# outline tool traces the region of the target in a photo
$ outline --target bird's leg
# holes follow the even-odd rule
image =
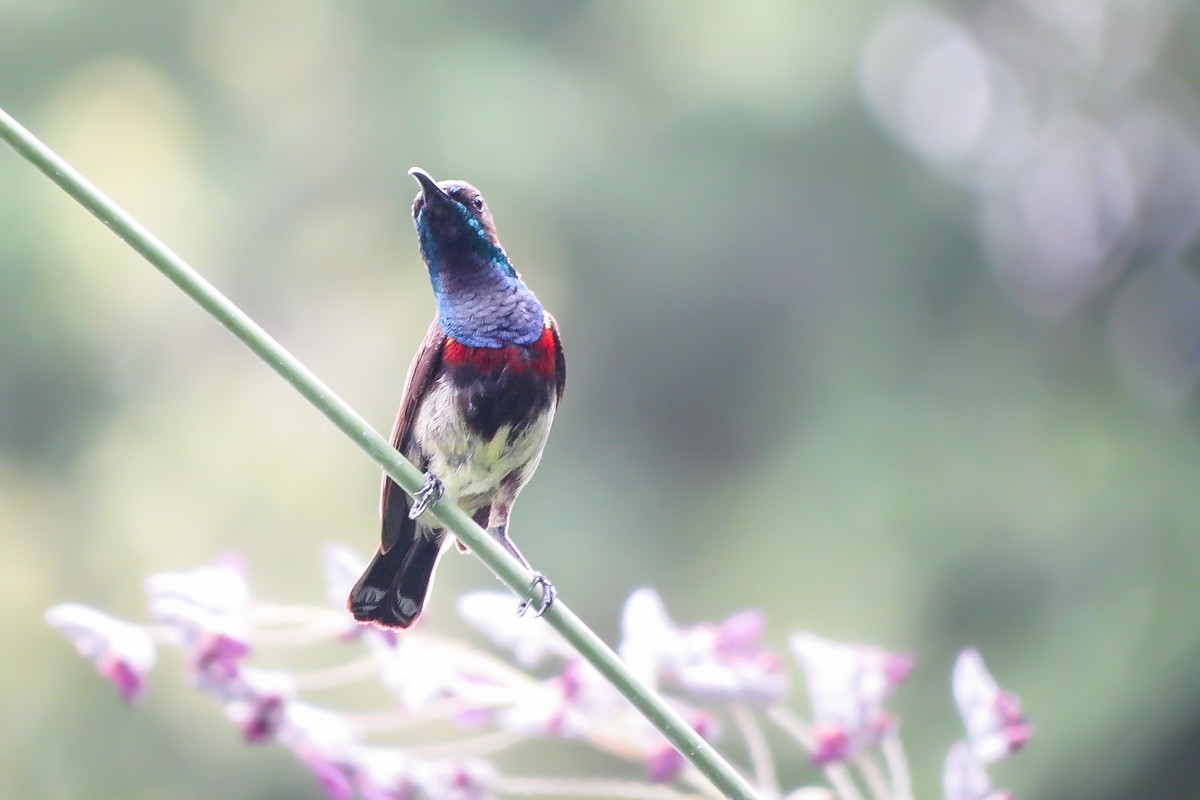
[[[534,570],[534,577],[527,591],[531,596],[536,588],[540,586],[542,591],[541,598],[534,617],[541,617],[557,598],[557,591],[553,583],[540,572]],[[521,602],[517,610],[517,615],[522,616],[533,605],[532,597]]]
[[[508,510],[504,508],[498,509],[494,507],[488,532],[515,558],[524,566],[534,572],[534,577],[527,591],[530,597],[520,603],[517,612],[518,616],[523,616],[526,611],[533,607],[533,600],[532,596],[537,588],[541,588],[541,600],[537,603],[535,616],[540,617],[552,605],[558,593],[552,582],[541,573],[533,569],[531,565],[508,535]]]
[[[409,510],[408,517],[413,520],[417,519],[431,505],[441,499],[444,493],[444,487],[441,481],[431,472],[426,472],[424,476],[425,480],[423,485],[413,496],[413,503]]]

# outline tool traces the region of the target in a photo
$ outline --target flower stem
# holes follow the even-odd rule
[[[866,754],[858,760],[858,767],[875,800],[895,800],[893,794],[877,760],[870,754]]]
[[[293,673],[291,679],[298,691],[316,691],[340,687],[373,677],[378,677],[380,666],[379,658],[372,654],[336,666],[305,672]]]
[[[510,748],[526,740],[526,736],[520,732],[507,730],[499,730],[473,737],[436,745],[412,746],[405,748],[405,755],[419,759],[463,759],[488,755]]]
[[[358,732],[364,734],[373,734],[395,732],[446,720],[467,712],[484,708],[503,706],[500,701],[491,704],[473,701],[469,703],[465,701],[456,699],[438,701],[418,710],[409,710],[400,708],[384,711],[361,713],[342,713],[343,719]]]
[[[740,730],[746,743],[749,758],[754,770],[757,788],[767,797],[778,798],[781,794],[771,750],[760,724],[751,711],[745,707],[735,703],[731,705],[730,713],[734,722]]]
[[[410,495],[420,490],[424,475],[400,454],[353,409],[249,317],[177,255],[9,115],[0,108],[0,137],[142,256],[260,358],[378,464]],[[689,760],[727,797],[752,800],[757,797],[749,783],[660,697],[634,677],[614,652],[570,610],[561,597],[543,616]],[[511,590],[525,598],[535,575],[505,552],[501,545],[455,504],[438,501],[427,512],[464,543]]]
[[[913,794],[911,779],[907,758],[898,734],[894,731],[885,737],[882,746],[883,755],[889,772],[893,789],[894,800],[912,800]]]

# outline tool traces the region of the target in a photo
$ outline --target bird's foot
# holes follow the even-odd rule
[[[541,572],[535,572],[533,580],[529,586],[528,593],[532,594],[540,585],[541,589],[541,600],[537,607],[535,617],[541,617],[553,603],[557,595],[557,591],[553,584]],[[518,606],[517,615],[522,616],[533,604],[533,598],[528,598]]]
[[[441,481],[431,472],[426,472],[424,485],[413,496],[413,503],[408,512],[409,519],[415,520],[434,503],[440,500],[444,493],[444,487]]]

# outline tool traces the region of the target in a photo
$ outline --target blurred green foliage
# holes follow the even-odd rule
[[[1182,289],[1123,298],[1122,289],[1154,266],[1127,249],[1118,267],[1046,312],[980,234],[980,194],[926,160],[928,147],[859,88],[864,50],[893,7],[881,1],[446,3],[0,0],[0,103],[218,285],[384,431],[433,304],[408,221],[412,165],[474,182],[487,194],[508,252],[563,326],[571,373],[555,436],[513,519],[517,541],[577,610],[611,640],[622,601],[635,586],[654,584],[682,624],[762,606],[779,646],[793,629],[916,651],[919,669],[896,703],[921,797],[937,797],[942,756],[959,729],[947,687],[955,650],[975,644],[1002,683],[1020,694],[1037,727],[1030,751],[994,773],[1021,798],[1191,798],[1200,793],[1200,625],[1200,437],[1188,361],[1169,392],[1146,389],[1141,332],[1162,328],[1157,301],[1195,292],[1188,238],[1173,261]],[[1,773],[13,798],[314,797],[309,777],[280,751],[245,748],[216,710],[164,667],[135,715],[41,621],[45,606],[70,599],[137,617],[142,575],[188,567],[230,548],[246,553],[256,589],[299,602],[322,598],[317,548],[325,540],[374,547],[377,469],[297,396],[84,212],[15,156],[0,154],[0,596]],[[1141,68],[1159,70],[1150,87],[1194,135],[1197,18],[1147,2],[1162,24]],[[450,558],[441,571],[429,625],[453,625],[450,597],[491,580],[474,560]],[[1006,22],[992,2],[946,4],[983,42]],[[1099,0],[1102,47],[1118,47],[1135,0]],[[1200,336],[1182,304],[1168,333],[1194,349]],[[795,781],[812,774],[799,755],[783,769]]]

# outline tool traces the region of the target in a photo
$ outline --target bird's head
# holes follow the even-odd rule
[[[414,167],[409,172],[422,187],[413,202],[412,213],[422,255],[432,273],[484,265],[514,278],[516,274],[499,241],[491,213],[480,192],[471,184],[457,180],[436,181],[424,170]]]

